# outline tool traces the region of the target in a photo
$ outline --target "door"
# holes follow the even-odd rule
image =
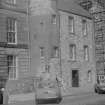
[[[4,92],[0,91],[0,105],[3,105],[3,93]]]
[[[79,87],[79,71],[77,70],[72,70],[72,87]]]

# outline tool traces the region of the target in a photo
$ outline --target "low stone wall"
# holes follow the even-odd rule
[[[34,88],[35,84],[35,78],[25,78],[17,80],[12,80],[8,81],[6,85],[6,89],[9,95],[18,94],[24,93],[23,94],[27,93],[31,93],[35,91],[35,86]]]

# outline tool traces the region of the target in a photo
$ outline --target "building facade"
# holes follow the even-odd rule
[[[65,84],[65,89],[62,91],[64,95],[65,95],[75,94],[85,92],[90,92],[94,91],[95,77],[96,73],[95,64],[95,60],[94,43],[94,39],[93,35],[94,35],[93,21],[91,17],[88,12],[83,9],[75,3],[74,2],[73,0],[63,1],[65,0],[60,0],[58,4],[60,19],[60,43],[61,55],[61,59],[62,77]],[[80,11],[82,12],[79,12]]]
[[[31,10],[30,21],[31,26],[30,24],[31,43],[31,70],[34,76],[35,75],[37,77],[46,72],[50,72],[48,73],[53,74],[53,73],[56,74],[52,76],[56,76],[61,74],[56,71],[60,72],[59,65],[59,42],[58,25],[56,9],[56,0],[32,0],[31,4],[30,5]]]
[[[4,92],[5,91],[7,91],[9,99],[11,95],[22,93],[24,93],[29,90],[24,87],[26,87],[23,79],[29,77],[30,71],[30,67],[29,63],[30,59],[29,52],[29,36],[28,32],[27,15],[27,10],[26,5],[27,7],[27,2],[24,0],[1,0],[0,3],[0,89],[3,88],[5,88]],[[27,84],[28,86],[30,85],[28,84]]]
[[[93,26],[93,22],[89,13],[80,7],[79,5],[75,4],[73,0],[65,0],[67,1],[61,0],[33,0],[31,3],[31,12],[30,19],[31,27],[30,25],[31,33],[31,56],[32,60],[31,61],[31,70],[33,74],[34,75],[38,76],[46,72],[48,72],[53,76],[57,76],[62,81],[62,85],[61,89],[62,95],[65,95],[76,94],[80,92],[89,92],[93,91],[94,87],[95,80],[95,76],[96,70],[95,72],[94,53],[94,48],[93,50],[94,42],[93,37],[94,31]],[[79,11],[83,11],[80,14]]]
[[[1,48],[0,46],[1,52],[1,62],[3,58],[4,59],[6,67],[4,71],[6,72],[6,82],[5,86],[9,99],[8,103],[11,105],[15,102],[20,100],[21,101],[27,101],[27,98],[33,102],[30,104],[35,103],[35,79],[39,78],[42,75],[47,73],[51,75],[51,77],[58,78],[61,80],[62,84],[61,91],[63,96],[64,95],[76,94],[80,92],[89,92],[93,91],[95,80],[95,72],[94,53],[93,48],[94,44],[93,37],[93,31],[92,20],[89,14],[71,0],[35,0],[31,0],[31,2],[24,0],[8,0],[4,1],[1,1],[1,8],[0,10],[2,15],[0,15],[1,25],[0,29],[1,35]],[[26,93],[30,93],[27,96]],[[83,11],[80,13],[78,12]]]
[[[105,28],[105,23],[104,25],[105,21],[105,4],[104,0],[80,0],[80,2],[79,2],[82,7],[88,10],[88,12],[90,12],[93,18],[94,22],[94,26],[95,32],[94,36],[95,42],[95,49],[96,65],[97,75],[104,74],[105,72],[105,61],[104,58],[105,60],[105,55],[104,51],[105,53],[105,48],[104,43],[105,45],[105,39],[104,41],[105,37],[105,30],[104,32]],[[90,7],[89,5],[90,3]]]

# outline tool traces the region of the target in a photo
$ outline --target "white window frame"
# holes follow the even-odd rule
[[[69,49],[70,53],[69,51],[70,56],[70,60],[71,60],[75,61],[76,59],[76,45],[75,44],[71,44],[69,45]]]
[[[7,18],[7,22],[8,20],[7,24],[9,27],[9,22],[10,24],[9,20],[12,21],[12,19],[15,23],[15,28],[16,29],[12,30],[7,29],[7,42],[9,44],[17,44],[17,23],[16,19],[12,18]],[[15,37],[14,35],[15,41],[16,42],[10,42],[9,39],[10,36],[8,36],[9,33],[14,33]],[[12,36],[11,35],[11,37],[12,37]]]
[[[9,72],[9,67],[12,67],[15,68],[15,77],[13,76],[13,78],[10,77],[10,75],[9,75],[9,80],[17,80],[18,79],[18,57],[14,55],[8,55],[8,56],[13,56],[13,58],[15,57],[15,63],[16,65],[15,66],[13,65],[13,66],[10,66],[8,65],[8,72]],[[14,69],[13,69],[13,75],[14,75]],[[8,60],[8,59],[7,59]],[[14,59],[13,60],[14,60]],[[7,61],[8,62],[8,61]]]
[[[89,48],[86,44],[84,47],[84,60],[87,61],[89,60]]]
[[[74,33],[74,17],[70,16],[68,16],[68,29],[69,33]]]

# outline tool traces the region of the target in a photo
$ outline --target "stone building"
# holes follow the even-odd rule
[[[1,89],[1,88],[5,88],[4,93],[7,92],[6,95],[8,94],[9,99],[11,95],[22,93],[24,93],[29,90],[25,88],[26,86],[23,79],[29,77],[30,72],[30,68],[29,61],[30,60],[29,53],[29,37],[28,33],[27,14],[27,2],[24,1],[26,0],[0,0],[0,91]],[[30,85],[28,84],[27,84],[28,86]],[[4,101],[4,98],[3,99]]]
[[[27,105],[31,105],[35,100],[34,87],[35,79],[42,74],[47,73],[51,74],[51,76],[61,78],[65,85],[63,83],[64,89],[62,86],[62,95],[75,94],[82,92],[89,92],[93,91],[93,86],[95,82],[95,72],[94,53],[93,48],[94,44],[93,37],[93,29],[92,20],[89,14],[79,6],[72,1],[74,0],[31,0],[31,2],[24,0],[1,0],[0,19],[0,33],[1,31],[0,38],[0,52],[1,50],[0,58],[4,65],[0,66],[1,70],[5,71],[5,75],[3,87],[5,86],[7,93],[9,97],[9,101],[10,105],[14,104],[14,102],[19,101],[27,101],[27,99],[32,100],[32,103]],[[30,93],[27,96],[26,93]]]
[[[96,70],[95,69],[94,54],[94,50],[93,48],[94,44],[94,40],[93,36],[94,32],[93,23],[92,19],[89,13],[82,8],[72,0],[32,0],[30,4],[30,9],[31,7],[30,14],[30,24],[31,44],[31,70],[32,74],[36,76],[36,77],[46,72],[49,72],[52,76],[56,76],[61,79],[64,84],[63,83],[62,91],[62,95],[65,95],[76,94],[80,92],[92,92],[94,88]]]
[[[60,18],[60,47],[61,57],[61,61],[62,77],[65,84],[65,89],[62,90],[63,93],[61,93],[65,95],[76,94],[86,92],[90,92],[94,91],[94,87],[96,71],[95,66],[95,61],[94,42],[94,36],[93,38],[94,32],[93,21],[90,15],[87,11],[82,8],[72,0],[59,0],[58,6],[58,10]]]
[[[103,0],[79,0],[79,2],[78,0],[79,4],[89,12],[93,18],[94,21],[95,31],[94,37],[95,41],[95,49],[96,65],[97,75],[104,74],[105,72],[105,1]]]
[[[59,34],[58,27],[59,25],[57,20],[56,5],[56,0],[32,0],[30,4],[31,11],[30,12],[30,25],[31,43],[31,70],[34,76],[36,76],[36,77],[41,75],[41,73],[44,74],[42,73],[48,72],[54,76],[60,75],[59,56]]]

